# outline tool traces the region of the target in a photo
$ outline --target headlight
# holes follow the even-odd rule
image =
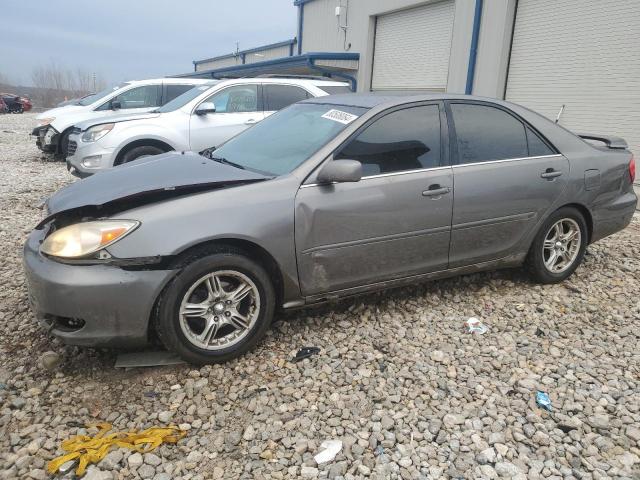
[[[43,126],[48,125],[54,121],[55,119],[55,117],[47,117],[49,118],[45,118],[38,120],[38,126]]]
[[[87,143],[94,142],[98,140],[103,137],[113,129],[114,124],[112,123],[107,124],[97,125],[90,128],[82,135],[81,140]]]
[[[112,244],[125,236],[136,228],[141,223],[131,220],[106,220],[102,221],[94,221],[75,224],[56,231],[44,240],[40,248],[41,252],[48,255],[65,258],[78,258],[94,253]]]

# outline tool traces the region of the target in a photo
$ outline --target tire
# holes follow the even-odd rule
[[[553,213],[542,225],[533,242],[526,261],[527,266],[533,278],[539,283],[548,284],[558,283],[563,281],[573,274],[583,260],[588,242],[588,230],[584,216],[577,209],[570,207],[563,207]],[[577,240],[577,244],[572,241],[566,241],[571,235]],[[556,225],[560,225],[560,230],[556,230]]]
[[[70,131],[67,131],[62,134],[60,138],[59,147],[60,153],[63,161],[66,160],[67,154],[68,156],[68,151],[69,139]]]
[[[265,336],[273,317],[275,306],[275,292],[270,278],[264,268],[239,251],[232,249],[224,249],[192,260],[182,269],[162,294],[158,304],[155,328],[158,336],[167,349],[174,352],[187,362],[198,365],[224,362],[242,355],[253,348]],[[232,292],[238,292],[243,284],[249,291],[237,304],[232,302]],[[211,337],[207,340],[203,339],[207,326],[212,326],[208,331]],[[219,290],[211,279],[212,274],[218,279]],[[237,327],[241,323],[247,328]],[[239,322],[239,318],[245,318],[243,322]],[[229,311],[235,312],[229,316]],[[213,292],[224,293],[219,295]]]
[[[142,146],[135,147],[128,151],[122,156],[121,161],[117,164],[124,164],[143,157],[156,155],[164,153],[166,151],[159,147],[150,145],[144,145]]]

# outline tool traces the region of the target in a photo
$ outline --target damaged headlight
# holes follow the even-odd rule
[[[98,140],[103,137],[113,129],[115,123],[109,123],[107,124],[97,125],[89,128],[82,136],[81,139],[83,142],[88,143],[94,142]]]
[[[112,244],[125,236],[139,226],[140,222],[132,220],[105,220],[103,221],[93,221],[80,223],[68,226],[56,231],[46,238],[40,248],[41,252],[48,255],[64,258],[79,258],[96,252]]]

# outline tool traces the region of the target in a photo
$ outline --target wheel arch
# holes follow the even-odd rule
[[[195,260],[211,253],[218,252],[226,248],[240,252],[263,267],[272,280],[276,299],[276,309],[282,304],[284,296],[284,278],[280,267],[273,256],[265,249],[256,243],[249,240],[230,237],[204,241],[186,248],[175,255],[170,268],[177,269],[182,268]],[[148,325],[148,337],[153,338],[155,334],[155,319],[158,313],[159,300],[163,296],[165,291],[172,283],[172,278],[164,286],[154,302]]]
[[[143,138],[131,142],[122,147],[118,153],[114,161],[114,166],[121,164],[123,156],[128,152],[133,149],[142,146],[153,146],[162,149],[166,152],[174,150],[174,147],[167,143],[161,140],[150,138]]]
[[[587,243],[588,245],[593,237],[593,217],[591,212],[585,205],[577,203],[570,203],[561,206],[557,208],[554,212],[562,208],[573,208],[579,211],[583,216],[587,225],[587,231],[588,239]]]

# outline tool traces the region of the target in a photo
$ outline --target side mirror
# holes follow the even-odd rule
[[[359,161],[353,160],[342,159],[338,160],[333,160],[324,165],[318,174],[317,179],[318,183],[326,184],[324,183],[356,182],[360,181],[362,177],[362,165]]]
[[[111,108],[112,110],[116,110],[121,109],[121,104],[120,100],[116,99],[113,99],[111,102]]]
[[[196,108],[195,113],[197,115],[205,115],[210,113],[214,113],[216,112],[216,108],[214,103],[212,102],[203,102]]]

